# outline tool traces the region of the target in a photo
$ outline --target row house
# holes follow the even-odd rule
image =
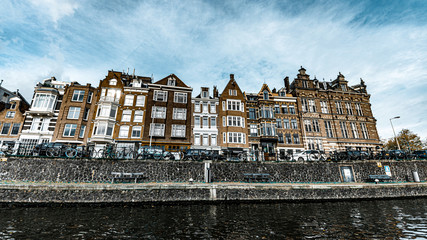
[[[375,151],[376,147],[381,145],[376,127],[376,120],[373,116],[370,103],[370,96],[367,92],[365,83],[361,80],[360,84],[353,86],[349,86],[347,81],[344,76],[340,73],[335,80],[330,82],[320,81],[315,78],[311,79],[304,68],[300,68],[299,73],[290,86],[289,91],[298,100],[298,112],[300,113],[301,127],[304,139],[304,147],[307,149],[316,149],[323,150],[327,152],[350,149]],[[285,85],[289,85],[288,81]]]
[[[143,138],[144,124],[148,89],[147,85],[151,82],[151,78],[131,75],[111,70],[108,74],[105,79],[101,80],[95,97],[96,101],[94,107],[92,120],[89,133],[89,142],[94,143],[96,149],[102,149],[108,144],[116,143],[118,148],[128,147],[133,148],[140,144]]]
[[[18,140],[24,121],[25,117],[25,113],[30,107],[30,105],[25,99],[18,91],[14,92],[11,92],[1,87],[0,88],[4,89],[3,94],[4,99],[0,103],[0,148],[4,147],[2,146],[14,147],[17,140]],[[8,94],[6,98],[4,94]]]
[[[248,117],[249,141],[251,150],[258,158],[266,160],[274,159],[277,153],[285,154],[287,152],[292,152],[299,151],[303,149],[301,138],[301,132],[299,126],[299,121],[296,104],[296,98],[286,92],[285,88],[281,88],[277,92],[275,88],[271,91],[267,84],[263,84],[262,88],[257,94],[253,93],[247,93],[246,96]]]
[[[52,142],[60,142],[78,145],[86,145],[89,134],[89,129],[95,106],[94,102],[97,97],[97,89],[91,86],[91,84],[81,85],[76,82],[72,82],[71,84],[65,87],[62,103],[59,112],[56,126],[52,138]]]
[[[192,88],[188,86],[180,79],[176,75],[172,74],[154,83],[149,83],[148,86],[149,89],[147,97],[147,112],[145,120],[145,125],[150,127],[143,130],[143,138],[141,144],[149,146],[156,146],[169,151],[182,151],[191,147],[192,137],[192,103],[191,99],[192,93]]]
[[[51,142],[55,129],[65,89],[65,87],[71,83],[56,80],[54,76],[50,79],[46,79],[36,85],[34,92],[30,109],[25,112],[25,118],[21,133],[19,137],[19,142],[21,145],[20,154],[28,154],[36,144]]]
[[[248,130],[246,121],[247,117],[246,106],[246,99],[244,94],[241,90],[234,78],[234,74],[230,74],[230,80],[219,97],[219,112],[218,116],[219,120],[219,145],[223,151],[232,154],[249,150],[248,134]]]
[[[219,95],[218,91],[216,87],[213,88],[213,94],[211,97],[209,93],[209,88],[202,86],[200,94],[193,98],[192,99],[193,111],[192,115],[193,119],[192,134],[193,134],[192,145],[194,149],[220,150],[220,147],[218,143],[218,123]]]

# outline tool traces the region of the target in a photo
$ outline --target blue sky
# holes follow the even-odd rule
[[[132,72],[135,67],[136,75],[153,76],[157,80],[173,72],[198,93],[201,86],[218,86],[221,92],[227,82],[230,73],[234,73],[239,84],[244,91],[257,92],[265,81],[271,88],[282,88],[284,76],[295,78],[299,67],[303,66],[311,76],[326,80],[335,79],[340,71],[353,86],[363,78],[371,95],[371,103],[381,139],[392,137],[389,119],[395,116],[402,116],[393,122],[396,131],[407,128],[419,134],[423,140],[427,138],[427,11],[427,1],[203,1],[120,1],[42,0],[14,1],[2,0],[0,22],[0,79],[4,80],[3,86],[11,90],[18,89],[30,100],[34,85],[40,80],[53,76],[61,80],[97,84],[111,69]]]

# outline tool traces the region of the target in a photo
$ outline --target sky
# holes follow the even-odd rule
[[[372,108],[380,137],[385,140],[393,136],[389,118],[401,116],[393,121],[396,133],[405,128],[417,133],[423,140],[427,139],[427,16],[427,1],[404,0],[400,1],[319,1],[242,1],[238,0],[216,1],[200,1],[172,0],[168,1],[60,0],[2,0],[0,6],[0,79],[4,80],[2,86],[13,91],[18,89],[30,102],[36,82],[54,76],[59,80],[91,84],[95,86],[107,75],[108,70],[124,71],[142,76],[153,76],[155,81],[173,73],[193,88],[193,95],[197,95],[203,85],[211,88],[215,85],[222,91],[229,79],[229,74],[233,73],[242,90],[248,92],[258,92],[264,82],[272,88],[283,88],[283,79],[288,75],[291,81],[295,78],[301,65],[307,70],[307,74],[320,80],[333,81],[341,71],[350,85],[359,84],[361,78],[365,81],[371,100]]]

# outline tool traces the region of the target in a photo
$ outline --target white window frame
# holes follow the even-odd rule
[[[187,103],[187,93],[179,92],[175,92],[174,95],[174,102],[177,103]]]
[[[211,137],[211,146],[217,146],[217,135],[216,134],[212,134]]]
[[[134,114],[134,118],[133,122],[143,122],[144,111],[140,110],[136,110]]]
[[[7,111],[5,118],[13,119],[15,117],[15,113],[17,112],[14,111]]]
[[[185,108],[173,108],[173,119],[176,120],[186,120],[187,113],[187,109]]]
[[[200,134],[196,133],[195,135],[194,133],[194,145],[196,146],[200,146],[201,143],[200,138]]]
[[[167,91],[155,90],[154,91],[153,100],[156,101],[163,102],[167,102],[167,97],[168,93]]]
[[[151,123],[150,126],[150,136],[163,137],[164,137],[165,133],[165,124],[157,123]]]
[[[80,129],[79,136],[79,138],[84,138],[85,131],[86,127],[86,125],[82,125]]]
[[[142,126],[133,126],[132,129],[131,134],[131,138],[141,138],[142,132]],[[137,136],[136,133],[139,133]]]
[[[85,91],[86,90],[74,90],[73,92],[72,101],[77,102],[83,102]]]
[[[145,105],[145,95],[137,95],[136,99],[136,103],[135,106],[142,107],[146,106]]]
[[[3,135],[8,135],[11,129],[12,125],[11,123],[3,123],[2,128],[0,134]],[[8,126],[7,130],[4,134],[5,129],[5,125]]]
[[[130,122],[132,117],[132,110],[131,110],[125,109],[127,110],[123,110],[122,114],[122,118],[121,121],[124,122]]]
[[[227,99],[227,110],[230,111],[241,111],[241,101],[239,100],[231,100]]]
[[[77,126],[77,124],[65,124],[64,130],[63,133],[63,137],[74,137],[75,135],[76,130]],[[72,135],[73,130],[74,132]]]
[[[68,111],[67,118],[68,119],[79,119],[80,114],[81,110],[81,107],[78,107],[70,106]]]
[[[91,103],[92,101],[93,96],[93,92],[91,91],[89,91],[87,101],[87,103]]]
[[[186,125],[182,125],[172,124],[172,129],[171,136],[174,137],[185,137],[186,133]]]
[[[157,106],[153,106],[152,111],[152,118],[165,119],[166,117],[166,109],[167,111],[166,107]]]
[[[134,95],[130,94],[126,94],[128,95],[125,95],[124,104],[124,106],[133,106],[134,99]]]
[[[118,138],[128,138],[129,134],[130,125],[129,127],[129,125],[122,125],[121,127],[120,125]]]

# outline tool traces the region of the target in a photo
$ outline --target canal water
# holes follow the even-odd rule
[[[427,239],[427,199],[407,199],[401,200],[342,202],[303,203],[222,204],[208,205],[204,204],[182,205],[106,206],[29,207],[5,206],[0,206],[0,239],[302,239],[322,239],[326,238],[353,239],[382,239],[386,238],[395,239]]]

